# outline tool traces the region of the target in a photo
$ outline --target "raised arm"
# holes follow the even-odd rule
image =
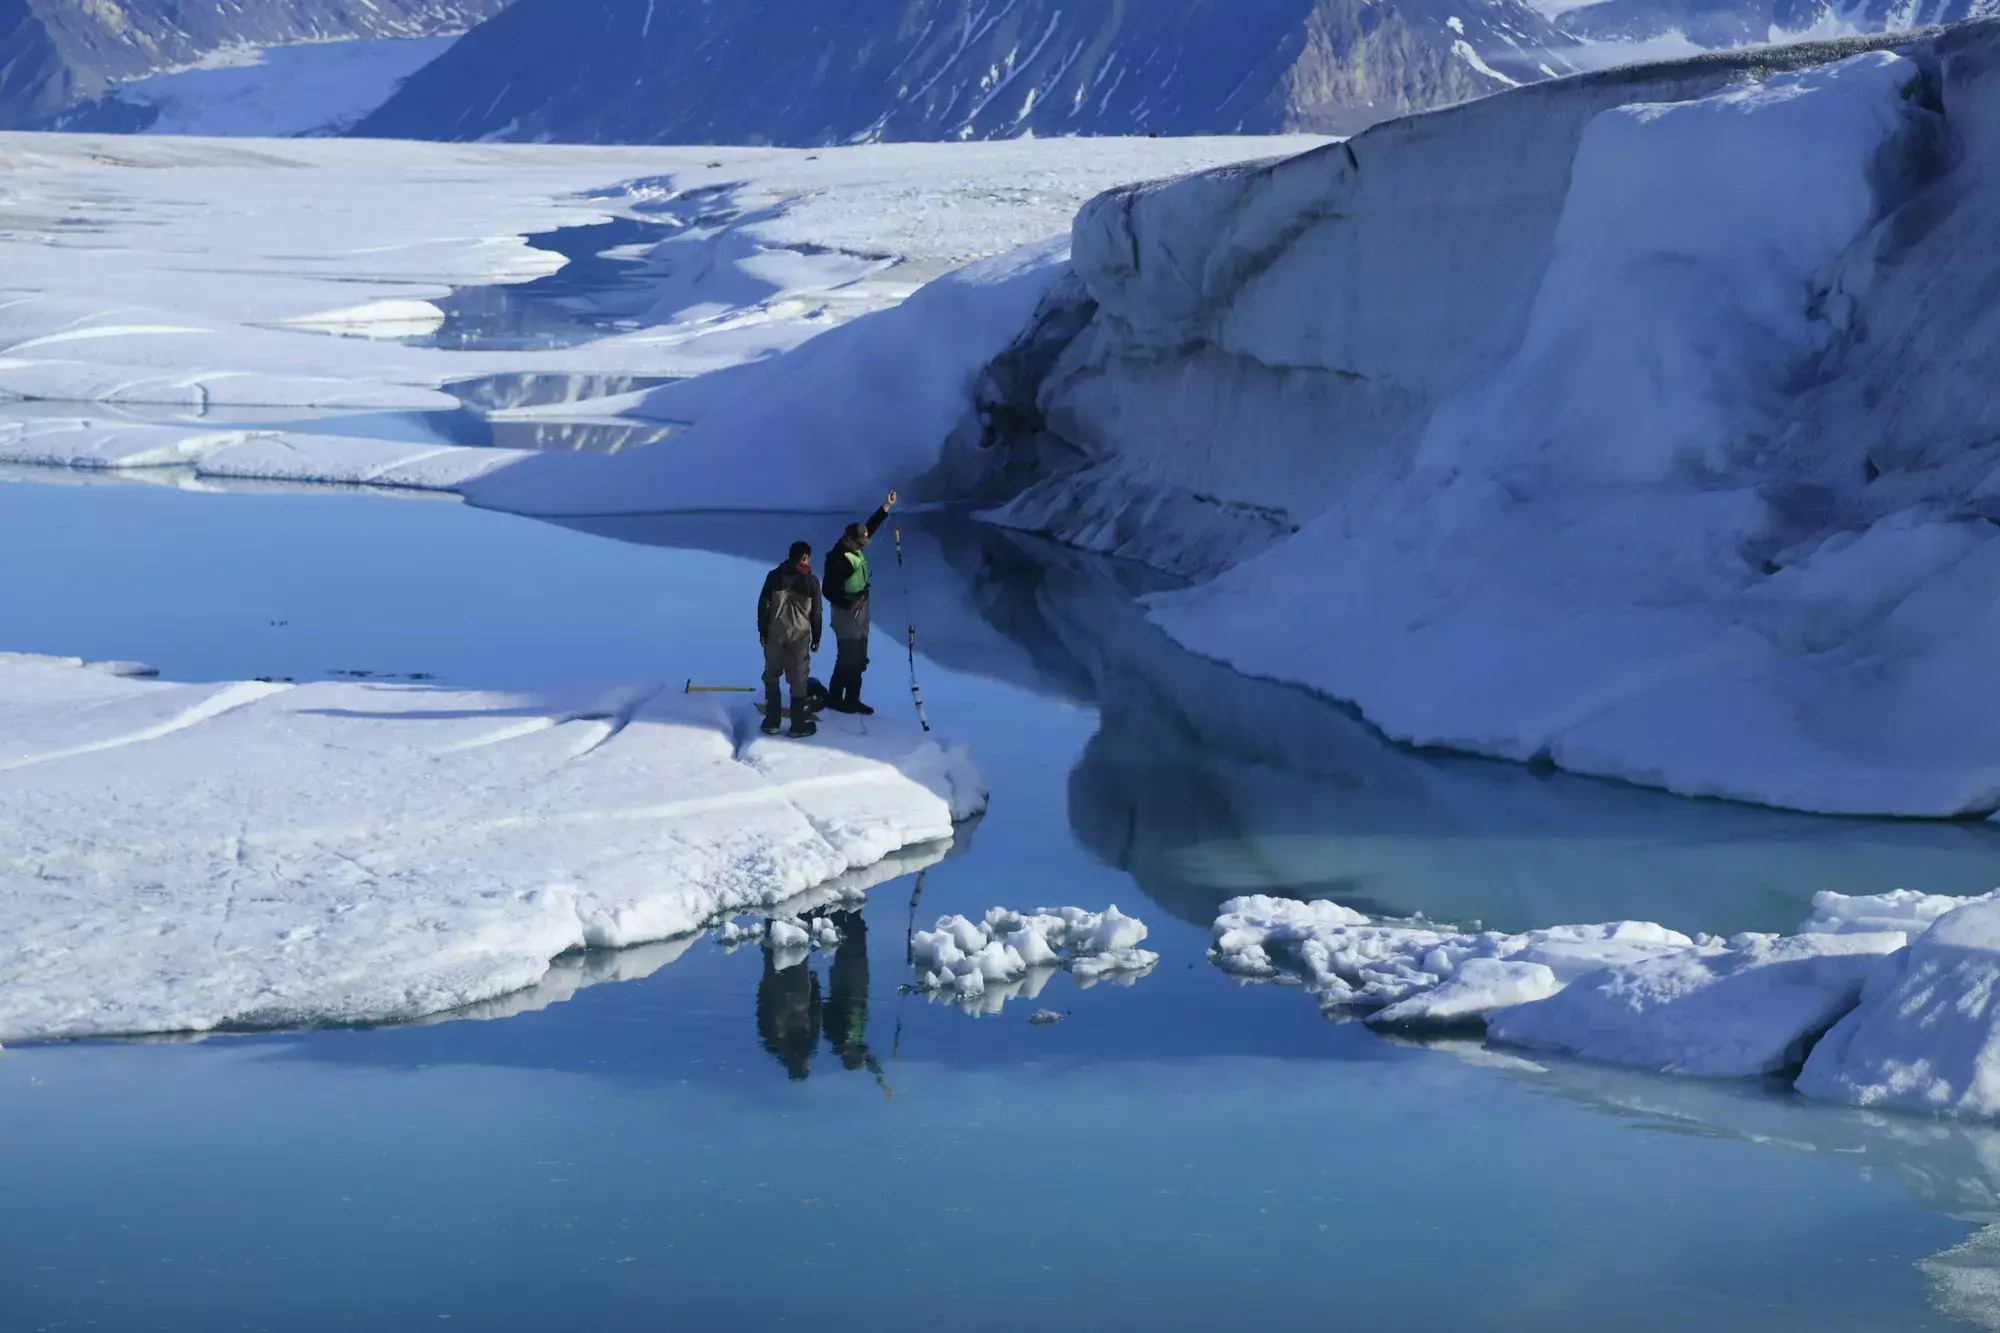
[[[883,504],[866,522],[866,529],[871,538],[876,533],[886,520],[889,512],[898,501],[898,493],[892,490],[888,494]]]

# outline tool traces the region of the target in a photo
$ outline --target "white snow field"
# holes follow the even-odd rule
[[[895,722],[836,720],[810,745],[762,738],[744,713],[648,684],[521,695],[409,686],[160,683],[69,660],[0,655],[0,909],[0,1040],[412,1019],[504,997],[548,980],[554,958],[579,948],[628,946],[688,934],[725,911],[771,907],[888,859],[893,874],[910,868],[902,850],[951,840],[955,824],[983,810],[986,792],[967,755]]]
[[[1319,140],[1089,140],[961,145],[893,145],[821,150],[463,146],[339,140],[264,141],[9,134],[0,142],[0,398],[75,405],[72,417],[0,437],[0,461],[139,469],[171,462],[202,474],[348,482],[385,467],[378,483],[450,490],[521,455],[430,445],[385,454],[382,444],[324,432],[222,429],[218,408],[436,412],[459,405],[440,385],[501,374],[681,377],[761,359],[862,314],[894,306],[932,277],[1064,233],[1078,205],[1110,185],[1295,150]],[[453,290],[525,283],[565,268],[565,256],[529,245],[527,235],[622,221],[649,228],[638,243],[609,245],[629,308],[605,336],[554,349],[453,350],[420,343],[443,325]],[[597,457],[565,456],[554,474],[507,488],[523,508],[563,507],[539,490],[579,489],[619,509],[771,506],[768,498],[700,470],[602,489]],[[985,324],[934,350],[924,367],[967,382],[1012,333]],[[112,407],[154,405],[178,413],[145,432]],[[594,417],[647,407],[631,394],[588,405]],[[667,400],[654,414],[698,418],[706,405]],[[955,324],[967,306],[931,298],[928,307]],[[815,509],[850,498],[825,494]]]
[[[1435,1029],[1483,1022],[1489,1042],[1669,1073],[1729,1078],[1797,1071],[1799,1091],[1826,1100],[1981,1117],[2000,1115],[2000,1017],[1992,1000],[2000,984],[2000,892],[1968,899],[1899,890],[1869,897],[1819,893],[1813,916],[1793,935],[1690,936],[1642,921],[1559,927],[1514,934],[1375,920],[1338,904],[1254,896],[1225,902],[1212,930],[1211,961],[1238,977],[1300,985],[1330,1011],[1350,1010],[1387,1029]]]

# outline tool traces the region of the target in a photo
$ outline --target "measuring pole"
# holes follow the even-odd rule
[[[910,687],[916,714],[924,732],[929,733],[932,729],[927,717],[916,668],[917,632],[913,616],[913,606],[903,549],[902,533],[900,523],[894,530],[894,540],[898,567],[905,599]]]

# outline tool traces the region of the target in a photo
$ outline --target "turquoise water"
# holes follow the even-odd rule
[[[1354,904],[1513,927],[1634,915],[1695,929],[1790,928],[1816,889],[1991,888],[2000,850],[1986,829],[1810,820],[1392,749],[1336,709],[1217,670],[1158,639],[1132,605],[1148,576],[939,516],[906,524],[909,590],[885,557],[878,625],[918,621],[924,694],[940,730],[970,742],[994,789],[993,809],[944,862],[870,891],[863,947],[783,972],[705,940],[566,962],[540,991],[424,1027],[8,1050],[0,1075],[0,1326],[160,1329],[1158,1328],[1361,1326],[1377,1329],[1919,1329],[1951,1327],[1925,1262],[2000,1217],[2000,1134],[1806,1105],[1776,1086],[1705,1083],[1386,1041],[1282,988],[1238,986],[1205,963],[1206,925],[1219,901],[1243,890],[1331,894]],[[404,674],[499,689],[639,678],[747,683],[749,609],[762,570],[794,535],[823,543],[847,516],[629,520],[566,529],[435,503],[343,494],[196,494],[136,485],[0,485],[0,647],[152,661],[174,678]],[[990,907],[1114,903],[1148,921],[1162,965],[1129,989],[1054,979],[1040,997],[981,1020],[900,992],[909,922]],[[869,686],[878,705],[908,707],[901,642],[884,629]]]

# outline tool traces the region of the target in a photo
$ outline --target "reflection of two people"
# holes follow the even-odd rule
[[[869,978],[866,925],[861,912],[849,910],[826,914],[842,933],[828,972],[827,993],[823,1001],[820,979],[809,954],[789,966],[779,967],[778,952],[767,938],[763,946],[763,972],[758,986],[756,1006],[758,1032],[762,1046],[784,1066],[793,1081],[806,1079],[822,1033],[845,1070],[869,1070],[888,1096],[892,1094],[880,1063],[867,1045]]]

